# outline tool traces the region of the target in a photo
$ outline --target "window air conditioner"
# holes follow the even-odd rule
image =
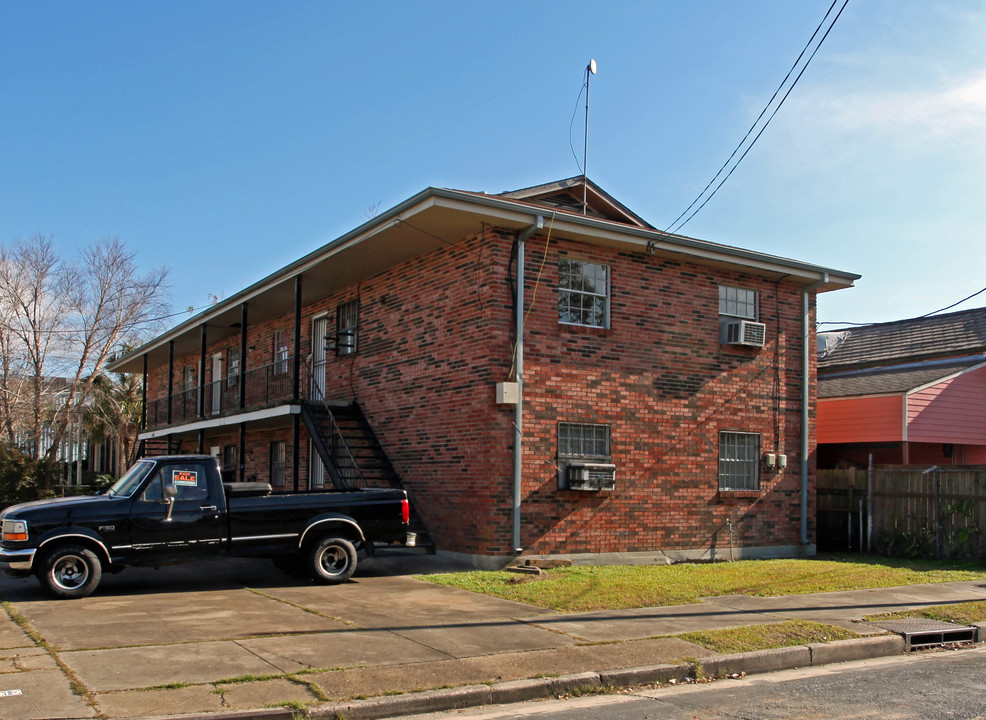
[[[741,320],[732,320],[724,323],[722,333],[722,342],[726,344],[741,345],[757,347],[764,347],[766,327],[763,323]]]
[[[572,462],[567,464],[565,471],[566,482],[568,490],[590,491],[613,490],[615,485],[615,464],[598,463]]]

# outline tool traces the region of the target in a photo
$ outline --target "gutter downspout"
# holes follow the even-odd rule
[[[809,545],[807,531],[808,519],[807,515],[808,503],[808,469],[809,421],[810,404],[809,400],[810,386],[809,374],[811,353],[817,350],[810,346],[811,331],[810,324],[810,306],[809,297],[821,287],[829,282],[829,273],[823,273],[821,280],[807,287],[802,291],[803,307],[803,339],[801,430],[800,525],[800,540],[803,547]]]
[[[519,555],[524,551],[521,545],[521,522],[522,470],[524,373],[523,369],[524,349],[524,299],[525,277],[525,242],[544,227],[544,217],[538,214],[535,224],[528,227],[517,236],[517,285],[515,311],[515,332],[516,340],[515,375],[518,389],[514,420],[512,509],[512,546],[514,554]]]

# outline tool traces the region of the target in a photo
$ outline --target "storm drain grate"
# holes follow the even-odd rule
[[[921,618],[909,618],[900,620],[887,620],[868,623],[875,626],[898,634],[904,637],[907,652],[913,649],[940,646],[949,643],[977,642],[977,628]]]

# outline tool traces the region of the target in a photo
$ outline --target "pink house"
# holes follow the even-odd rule
[[[865,465],[871,453],[876,464],[986,464],[986,307],[954,313],[858,327],[819,335],[817,435],[819,467],[833,467],[843,464]]]

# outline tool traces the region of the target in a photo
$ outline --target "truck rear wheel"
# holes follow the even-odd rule
[[[352,576],[355,570],[357,562],[356,549],[350,541],[340,537],[328,537],[320,540],[313,545],[309,553],[309,568],[315,580],[324,583],[339,583],[344,582]]]
[[[38,574],[38,579],[46,591],[55,598],[72,599],[86,597],[94,591],[100,582],[102,571],[101,562],[93,551],[82,545],[72,543],[60,545],[47,552],[42,559]]]

